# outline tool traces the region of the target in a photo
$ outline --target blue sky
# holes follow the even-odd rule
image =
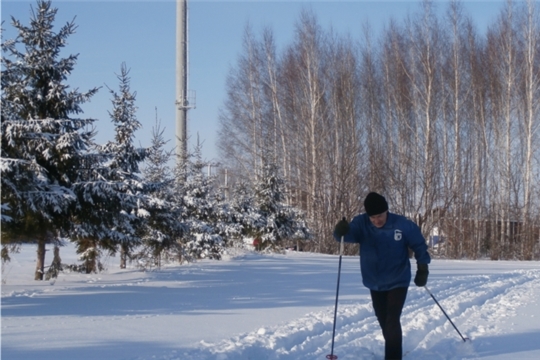
[[[144,127],[136,133],[137,142],[144,146],[149,146],[157,112],[171,149],[175,144],[175,90],[176,2],[172,0],[140,1],[109,1],[53,0],[52,5],[58,9],[56,20],[58,27],[76,17],[77,33],[71,36],[65,54],[79,54],[77,65],[68,80],[70,87],[85,91],[93,87],[102,87],[91,102],[83,105],[84,114],[79,117],[97,119],[97,143],[104,143],[113,138],[114,134],[108,113],[111,109],[111,95],[107,87],[118,91],[117,74],[123,61],[130,70],[131,90],[137,93],[138,119]],[[245,26],[249,22],[257,34],[266,26],[273,29],[279,51],[291,42],[295,25],[303,8],[312,8],[324,30],[332,27],[340,34],[350,34],[354,40],[362,38],[362,22],[367,19],[374,30],[382,28],[392,17],[401,22],[408,14],[419,10],[420,1],[268,1],[248,0],[244,1],[190,0],[189,5],[189,88],[196,91],[196,109],[188,111],[188,131],[191,149],[198,135],[203,144],[203,155],[206,160],[218,159],[218,153],[215,146],[219,112],[225,101],[225,82],[229,69],[234,66],[241,49]],[[35,7],[36,1],[20,0],[1,0],[1,11],[5,39],[14,37],[10,15],[27,25],[30,17],[30,6]],[[497,18],[503,0],[485,1],[463,1],[467,13],[473,17],[478,28],[482,30]],[[440,12],[446,9],[446,1],[434,1]]]

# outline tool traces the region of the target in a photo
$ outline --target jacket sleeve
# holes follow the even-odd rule
[[[353,218],[353,219],[349,224],[349,230],[345,237],[344,238],[344,242],[349,243],[358,243],[360,242],[361,230],[361,223],[362,219],[360,215]],[[333,235],[336,241],[340,242],[342,238],[338,237],[334,232]]]
[[[408,239],[408,246],[414,253],[417,264],[429,264],[431,260],[428,250],[427,244],[425,239],[420,230],[419,226],[410,220],[410,227]]]

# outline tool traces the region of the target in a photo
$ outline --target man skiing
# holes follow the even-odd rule
[[[334,236],[338,242],[343,235],[345,243],[360,243],[360,259],[363,284],[370,290],[373,307],[385,340],[385,360],[402,359],[402,332],[400,318],[406,297],[411,278],[411,267],[409,257],[409,249],[413,250],[417,263],[417,271],[414,281],[417,286],[425,286],[427,282],[430,259],[426,242],[417,225],[403,216],[388,212],[387,200],[378,193],[370,192],[365,199],[364,203],[365,213],[355,216],[349,225],[345,217],[335,225]]]

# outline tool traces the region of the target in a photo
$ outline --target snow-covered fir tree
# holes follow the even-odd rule
[[[245,233],[244,218],[244,214],[238,211],[225,195],[225,189],[219,187],[213,189],[213,196],[215,204],[214,213],[214,226],[216,231],[221,237],[225,246],[230,247],[235,246],[240,247],[242,244],[243,237]],[[215,176],[212,180],[215,185],[216,181]]]
[[[205,176],[203,171],[207,164],[202,160],[201,145],[197,144],[193,155],[187,156],[185,161],[177,165],[177,183],[178,189],[182,195],[182,201],[185,211],[185,222],[189,229],[184,236],[184,249],[187,256],[196,259],[203,258],[220,259],[223,251],[224,241],[216,225],[218,221],[217,216],[218,211],[217,207],[218,203],[213,193],[214,187],[212,182],[213,178]]]
[[[101,162],[92,166],[83,182],[76,184],[74,189],[79,198],[78,216],[79,220],[75,235],[77,239],[77,250],[85,264],[86,273],[99,270],[99,258],[102,247],[113,253],[120,249],[120,267],[125,268],[128,255],[133,247],[141,243],[137,229],[148,215],[146,206],[149,201],[145,184],[141,179],[139,165],[145,159],[147,149],[134,146],[135,132],[142,126],[136,117],[136,93],[130,90],[129,71],[124,63],[117,77],[119,81],[119,92],[109,89],[112,96],[112,110],[109,114],[115,129],[115,139],[100,147]]]
[[[254,191],[247,181],[239,181],[234,186],[232,190],[230,199],[227,200],[233,217],[235,226],[239,228],[240,233],[239,238],[233,237],[232,240],[239,240],[243,241],[243,238],[253,238],[258,236],[258,230],[264,227],[265,221],[258,210],[256,209]]]
[[[77,198],[73,191],[73,184],[79,181],[80,174],[94,159],[89,150],[92,146],[94,133],[91,125],[94,120],[71,118],[82,111],[80,105],[89,100],[96,92],[96,88],[84,93],[71,89],[64,83],[76,64],[77,54],[60,59],[60,53],[67,43],[67,38],[75,32],[76,26],[72,20],[55,32],[54,25],[57,9],[51,7],[51,2],[38,0],[28,27],[12,17],[12,23],[19,35],[13,40],[2,41],[1,106],[1,158],[2,244],[13,242],[36,242],[38,247],[35,280],[43,280],[46,243],[55,241],[70,234],[72,230],[71,211],[77,204]]]
[[[279,174],[279,168],[272,162],[263,162],[262,168],[256,175],[256,179],[254,187],[255,195],[255,206],[261,218],[256,224],[255,233],[260,242],[260,249],[269,249],[283,246],[283,240],[306,240],[312,238],[302,212],[286,204],[283,190],[283,181]]]
[[[148,149],[147,154],[142,171],[144,177],[147,182],[157,184],[165,184],[172,183],[173,179],[173,175],[170,165],[171,160],[173,160],[174,152],[174,147],[168,150],[165,148],[169,140],[165,140],[164,133],[166,129],[161,127],[161,122],[158,118],[156,109],[156,116],[155,123],[152,129],[151,145]],[[161,193],[165,189],[158,189]]]
[[[143,268],[160,267],[163,259],[167,260],[172,259],[181,261],[181,248],[179,243],[183,234],[187,228],[181,220],[183,212],[182,203],[177,204],[172,195],[174,180],[169,164],[174,154],[174,149],[167,151],[165,147],[167,143],[163,135],[164,131],[156,116],[156,123],[152,130],[151,144],[142,171],[144,180],[149,186],[149,200],[147,207],[148,215],[140,229],[141,245],[136,255],[139,266]]]

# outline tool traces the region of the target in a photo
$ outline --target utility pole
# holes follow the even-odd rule
[[[194,91],[188,92],[188,11],[187,0],[177,0],[177,9],[176,28],[177,32],[176,45],[176,148],[177,162],[184,161],[187,156],[187,113],[190,108],[195,108],[195,95]]]

